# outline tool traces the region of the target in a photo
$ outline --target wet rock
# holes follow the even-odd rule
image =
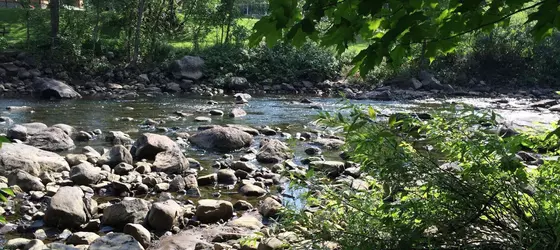
[[[264,195],[268,192],[262,188],[258,186],[251,184],[245,184],[247,185],[243,185],[239,190],[240,193],[245,196],[251,197],[259,197]]]
[[[134,169],[134,166],[131,165],[127,163],[123,162],[122,162],[118,164],[113,169],[115,174],[120,175],[126,175]]]
[[[290,148],[284,143],[276,139],[263,139],[261,142],[261,146],[257,154],[257,161],[264,163],[278,163],[284,161],[284,160],[293,158],[293,154],[291,152]]]
[[[136,223],[134,224],[142,223],[146,217],[149,210],[148,204],[145,200],[136,198],[126,198],[119,203],[114,204],[104,209],[102,220],[102,224],[112,226],[117,228],[121,228],[125,225],[129,223]]]
[[[64,187],[60,187],[56,193],[51,199],[46,211],[44,220],[46,225],[61,228],[75,228],[88,221],[87,208],[84,202],[84,192],[78,187],[72,187],[66,186]]]
[[[185,156],[179,151],[176,150],[172,151],[167,151],[161,152],[156,155],[155,160],[152,166],[152,170],[160,172],[164,172],[168,174],[180,174],[184,171],[189,168],[189,163]]]
[[[173,75],[176,79],[181,79],[196,80],[200,79],[203,75],[201,71],[204,65],[204,61],[202,58],[193,56],[186,56],[179,60],[175,60],[170,66],[170,70]]]
[[[222,152],[226,152],[250,146],[253,140],[253,136],[241,130],[235,128],[225,127],[216,127],[204,130],[197,133],[193,135],[189,138],[189,141],[200,148],[214,150]]]
[[[80,185],[89,185],[94,184],[99,182],[103,177],[99,168],[94,167],[91,163],[87,162],[83,162],[73,167],[70,172],[70,178],[75,184]]]
[[[48,78],[44,78],[36,77],[32,85],[33,91],[36,95],[42,98],[48,99],[52,98],[59,99],[70,99],[81,98],[81,95],[75,91],[72,87],[60,81],[54,79]]]
[[[51,151],[62,151],[72,149],[75,145],[72,139],[64,131],[59,128],[51,127],[37,132],[28,137],[27,144],[36,147],[40,149]]]
[[[20,169],[29,173],[34,176],[38,176],[43,172],[54,172],[69,171],[70,167],[64,158],[58,154],[39,149],[38,148],[22,144],[10,143],[4,143],[0,149],[0,175],[6,176],[15,169]]]
[[[265,217],[272,217],[276,216],[283,207],[282,204],[273,198],[269,197],[267,197],[260,203],[258,209],[260,214],[264,216]]]
[[[119,194],[125,192],[123,193],[127,193],[131,192],[131,188],[132,186],[131,184],[118,181],[113,181],[111,184],[112,187],[115,193]]]
[[[306,148],[304,152],[309,155],[313,156],[314,155],[320,155],[322,152],[320,148],[316,147],[310,147]]]
[[[243,161],[235,161],[231,166],[232,169],[235,170],[242,170],[248,172],[246,173],[251,173],[257,169],[257,167],[253,164],[249,162]]]
[[[22,170],[14,170],[8,177],[8,185],[12,186],[13,185],[18,185],[22,190],[26,192],[35,191],[42,191],[46,188],[45,187],[41,181],[41,179],[30,174]]]
[[[180,149],[176,142],[175,142],[167,136],[149,133],[145,133],[136,141],[131,149],[131,152],[135,159],[141,159],[154,160],[157,154],[161,152],[168,151],[180,151]]]
[[[23,247],[23,249],[28,250],[43,250],[43,248],[45,245],[42,241],[38,239],[33,239],[35,240],[32,240]]]
[[[553,106],[557,104],[557,100],[551,99],[547,99],[545,100],[541,100],[531,104],[528,106],[535,108],[548,108]]]
[[[258,135],[261,133],[256,129],[248,126],[237,124],[227,124],[223,127],[235,128],[254,136]]]
[[[173,226],[178,224],[180,219],[183,217],[183,211],[182,207],[173,200],[165,200],[167,201],[153,203],[148,215],[147,219],[148,225],[158,231],[163,231],[170,230]]]
[[[339,149],[346,143],[343,141],[338,139],[326,138],[318,138],[312,143],[314,144],[321,147],[328,149]]]
[[[228,90],[237,91],[243,91],[247,90],[250,86],[250,85],[246,78],[242,77],[227,77],[225,80],[225,86]]]
[[[209,117],[208,117],[198,116],[200,117],[195,117],[194,120],[196,122],[210,122],[213,120]]]
[[[16,124],[8,129],[7,133],[7,137],[12,140],[16,140],[26,141],[28,136],[27,132],[27,128],[25,126],[19,125]]]
[[[235,171],[231,169],[220,169],[217,173],[217,179],[219,184],[224,184],[228,185],[235,184],[237,180],[237,178],[235,174]]]
[[[132,236],[127,234],[119,233],[111,233],[100,237],[97,239],[89,246],[88,250],[120,250],[124,249],[131,250],[144,250],[144,247]]]
[[[251,161],[256,159],[256,154],[252,153],[247,154],[243,155],[240,158],[241,161]]]
[[[127,145],[132,144],[133,141],[128,134],[126,134],[120,131],[109,131],[105,137],[105,141],[113,143],[111,144],[114,145]]]
[[[93,135],[85,131],[80,131],[76,134],[75,139],[77,141],[83,142],[93,140]]]
[[[560,104],[555,104],[557,105],[554,105],[548,108],[551,112],[552,111],[556,112],[560,111]]]
[[[130,235],[139,242],[142,246],[146,248],[150,245],[151,239],[151,235],[149,231],[143,226],[141,224],[137,224],[129,223],[130,224],[126,224],[123,230],[123,233]]]
[[[65,160],[67,161],[70,166],[75,166],[83,162],[87,162],[88,158],[86,155],[82,154],[69,154],[65,156]]]
[[[215,116],[223,116],[224,114],[224,112],[220,110],[210,110],[209,113],[210,115]]]
[[[133,158],[130,152],[124,146],[120,145],[114,145],[108,153],[108,159],[107,164],[112,167],[115,167],[117,164],[122,163],[133,164]]]
[[[101,236],[91,232],[76,232],[71,235],[71,236],[67,238],[66,242],[67,244],[78,245],[88,245],[90,244],[98,238]]]
[[[242,200],[238,200],[233,206],[233,208],[237,211],[242,211],[249,210],[253,209],[253,208],[252,204],[246,201]]]
[[[73,127],[69,125],[65,124],[57,124],[50,126],[54,128],[58,128],[60,129],[69,136],[71,136],[76,133],[76,129]]]
[[[232,202],[221,200],[203,199],[198,201],[198,205],[196,210],[195,215],[200,222],[205,223],[214,223],[222,220],[226,221],[233,217],[233,205],[230,203]]]
[[[217,174],[215,173],[213,174],[211,174],[203,176],[198,177],[197,182],[199,187],[200,186],[204,186],[211,185],[215,184],[218,180]]]
[[[7,249],[21,249],[31,242],[31,240],[30,239],[20,238],[13,238],[15,239],[11,239],[6,242],[4,247]]]
[[[238,104],[243,104],[248,103],[248,99],[247,99],[242,95],[238,95],[236,96],[235,97],[235,103]]]
[[[241,108],[234,108],[229,112],[229,116],[232,117],[243,117],[247,115],[247,112]]]

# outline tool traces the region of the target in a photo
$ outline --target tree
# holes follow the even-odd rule
[[[432,61],[437,55],[453,52],[462,35],[477,31],[488,31],[498,25],[508,26],[511,16],[521,12],[531,12],[527,23],[533,24],[532,34],[537,41],[553,33],[553,28],[560,28],[560,17],[559,2],[555,0],[532,1],[524,0],[384,0],[377,1],[362,0],[270,0],[270,13],[257,22],[251,40],[252,44],[260,43],[264,37],[269,46],[283,39],[301,46],[308,38],[319,42],[325,46],[334,46],[340,54],[359,37],[369,43],[368,47],[360,52],[353,60],[355,66],[353,72],[359,71],[363,75],[385,60],[396,66],[406,57],[411,55],[413,46],[423,46],[422,56]]]
[[[145,0],[140,0],[138,5],[137,16],[137,21],[135,31],[134,51],[131,63],[134,65],[137,63],[139,54],[140,40],[141,33],[142,19],[143,14],[144,10]]]
[[[57,43],[59,29],[60,15],[60,1],[58,0],[51,0],[49,3],[50,8],[51,20],[51,30],[52,48],[56,47]]]

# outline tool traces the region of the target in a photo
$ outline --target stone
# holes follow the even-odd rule
[[[88,141],[93,140],[93,135],[85,131],[80,131],[76,134],[75,139],[77,141],[84,142]]]
[[[209,117],[199,116],[200,117],[195,117],[194,120],[196,122],[210,122],[213,120]]]
[[[165,200],[167,201],[153,203],[151,208],[148,214],[147,221],[148,225],[155,230],[160,232],[169,230],[175,225],[177,225],[183,216],[183,211],[182,207],[173,200]]]
[[[233,217],[233,205],[230,203],[232,202],[221,200],[203,199],[198,201],[198,205],[196,209],[195,215],[198,220],[202,223],[214,223],[222,220],[226,221]]]
[[[48,128],[48,127],[46,124],[38,122],[31,122],[33,123],[28,123],[20,124],[28,129],[27,130],[28,135],[36,134],[37,133]]]
[[[248,126],[237,124],[227,124],[223,127],[235,128],[247,133],[255,136],[260,135],[260,132],[256,129]]]
[[[134,169],[134,166],[131,165],[127,163],[123,162],[122,162],[118,164],[113,169],[115,174],[120,175],[126,175]]]
[[[78,187],[63,186],[59,188],[55,195],[51,199],[46,211],[44,219],[46,225],[61,228],[75,228],[88,221],[88,217],[86,205],[84,201],[84,192]]]
[[[164,172],[168,174],[180,174],[189,168],[189,163],[188,161],[181,151],[174,150],[172,151],[167,151],[161,152],[156,155],[155,160],[152,166],[152,170],[159,172]]]
[[[320,171],[326,173],[329,177],[333,178],[337,177],[343,172],[345,168],[345,164],[344,162],[336,161],[314,161],[309,163],[310,167],[318,171]]]
[[[235,98],[235,103],[238,104],[244,104],[248,103],[248,99],[244,98],[246,97],[242,95],[236,95]]]
[[[67,161],[70,166],[75,166],[80,164],[83,162],[87,162],[88,160],[88,159],[87,155],[83,154],[69,154],[65,156],[65,160]]]
[[[229,116],[232,117],[243,117],[247,115],[246,111],[241,108],[234,108],[229,112]]]
[[[40,98],[49,99],[53,98],[58,99],[70,99],[81,98],[81,95],[68,85],[60,81],[53,79],[49,78],[45,78],[35,77],[32,87],[34,94],[40,97]]]
[[[154,191],[161,192],[165,192],[169,190],[170,186],[170,184],[168,183],[157,183],[154,188],[156,190]]]
[[[262,240],[259,244],[257,248],[257,250],[274,250],[287,248],[287,245],[286,245],[280,240],[274,237],[269,237],[271,238],[266,238]]]
[[[277,215],[283,207],[281,203],[271,197],[267,197],[260,203],[258,209],[259,213],[265,217],[273,217]]]
[[[213,110],[210,110],[209,113],[210,115],[215,116],[223,116],[224,114],[224,112],[220,110],[216,110],[217,109]]]
[[[316,155],[320,155],[322,152],[320,148],[316,147],[309,147],[305,149],[304,152],[308,155],[312,156]]]
[[[245,184],[247,185],[243,185],[239,190],[239,192],[243,195],[248,197],[252,196],[255,197],[259,197],[264,195],[268,192],[262,188],[258,186],[251,184]]]
[[[131,149],[131,153],[135,159],[140,160],[142,159],[153,160],[155,159],[157,154],[161,152],[168,151],[180,151],[180,148],[175,141],[166,136],[150,133],[145,133],[136,140]]]
[[[136,198],[127,198],[119,203],[114,204],[104,209],[102,220],[102,224],[112,226],[116,228],[121,228],[125,225],[129,223],[143,223],[147,215],[149,210],[148,206],[148,202],[142,199]]]
[[[252,204],[247,201],[243,200],[237,200],[239,201],[235,202],[233,206],[236,211],[239,211],[252,210],[253,208]]]
[[[264,163],[277,163],[282,162],[285,160],[293,158],[293,155],[290,148],[284,143],[276,139],[263,139],[261,142],[261,146],[257,154],[257,161]]]
[[[76,232],[66,239],[66,243],[68,244],[77,245],[89,245],[98,238],[101,236],[91,232]]]
[[[253,136],[239,129],[228,127],[213,127],[213,128],[204,130],[196,133],[190,137],[189,136],[189,141],[193,144],[199,147],[204,149],[213,150],[221,152],[227,152],[245,147],[250,146],[253,140]]]
[[[203,75],[201,71],[204,65],[204,61],[202,58],[194,56],[185,56],[179,60],[176,60],[170,64],[170,70],[173,76],[177,79],[182,79],[184,78],[190,80],[196,80],[200,79]]]
[[[207,175],[198,177],[197,182],[199,187],[200,186],[204,186],[211,185],[215,184],[218,180],[217,174],[215,173]]]
[[[15,239],[11,239],[6,242],[5,243],[4,247],[7,249],[21,249],[31,242],[31,240],[30,239],[20,238],[13,238]]]
[[[11,139],[12,140],[17,140],[26,141],[28,136],[27,132],[27,128],[25,126],[19,125],[16,124],[8,129],[7,132],[7,138]]]
[[[258,230],[262,228],[264,226],[260,219],[250,214],[244,214],[244,215],[227,223],[228,226],[246,228],[252,230]]]
[[[246,173],[251,173],[257,169],[257,167],[253,164],[249,162],[243,161],[235,161],[231,166],[232,169],[235,170],[242,170],[248,172]]]
[[[20,187],[23,191],[27,192],[34,191],[42,191],[46,188],[45,187],[40,178],[34,176],[22,170],[14,170],[8,177],[8,185],[13,186],[11,185],[16,185]]]
[[[144,250],[144,247],[132,236],[127,234],[121,233],[111,233],[100,237],[97,239],[89,246],[87,250],[125,250],[123,249],[130,250]]]
[[[132,144],[133,141],[128,134],[126,134],[120,131],[109,131],[105,137],[105,141],[113,143],[111,144],[114,145],[125,145]]]
[[[97,168],[88,162],[83,162],[73,167],[70,172],[70,178],[75,184],[80,185],[89,185],[97,183],[104,177],[101,174],[101,169]]]
[[[236,91],[243,91],[247,90],[250,86],[250,85],[246,78],[242,77],[227,77],[225,80],[225,86],[227,90]]]
[[[235,174],[235,171],[231,169],[220,169],[217,173],[217,180],[219,184],[224,184],[229,185],[234,184],[237,182],[237,178]]]
[[[133,158],[130,152],[124,146],[120,145],[114,145],[108,153],[108,159],[107,164],[112,167],[114,167],[118,164],[123,162],[129,164],[133,164]]]
[[[198,187],[198,182],[196,176],[193,174],[191,174],[184,177],[185,189],[199,188]]]
[[[48,151],[62,151],[71,149],[75,147],[74,143],[70,136],[63,131],[63,130],[59,128],[52,127],[50,128],[44,129],[35,133],[28,137],[26,144]]]
[[[129,223],[125,225],[123,229],[123,233],[130,235],[135,239],[145,248],[146,248],[150,245],[151,239],[151,235],[149,231],[143,226],[140,224]]]
[[[38,239],[33,239],[35,240],[32,240],[23,247],[24,250],[43,250],[44,245],[45,245],[42,241]]]
[[[339,149],[346,143],[343,141],[338,139],[326,138],[318,138],[312,143],[317,146],[331,150],[335,149]]]
[[[71,136],[76,133],[76,129],[70,125],[64,124],[60,123],[62,124],[57,124],[50,126],[54,128],[58,128],[60,129],[69,136]]]
[[[141,174],[147,174],[151,172],[152,172],[152,164],[147,162],[136,162],[135,165],[136,166],[135,171]]]

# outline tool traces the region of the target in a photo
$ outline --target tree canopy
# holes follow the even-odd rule
[[[300,46],[308,39],[314,40],[325,46],[335,47],[340,54],[359,38],[368,42],[369,46],[354,57],[353,62],[355,66],[353,72],[359,71],[363,75],[384,60],[398,66],[402,60],[411,54],[412,48],[418,45],[422,49],[421,57],[431,61],[438,55],[453,52],[462,35],[476,31],[488,31],[499,25],[508,26],[512,16],[521,12],[529,12],[527,23],[533,24],[531,33],[537,41],[553,33],[554,28],[560,27],[560,8],[558,0],[529,1],[524,0],[359,0],[270,0],[270,13],[255,24],[255,32],[250,39],[253,44],[260,43],[263,39],[270,45],[282,40],[288,41]]]

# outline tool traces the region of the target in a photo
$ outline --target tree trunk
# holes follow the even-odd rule
[[[54,49],[57,45],[58,35],[59,31],[60,13],[60,0],[51,0],[49,3],[50,7],[51,21],[51,40],[52,38],[51,48]]]
[[[228,14],[227,19],[225,40],[225,44],[229,44],[231,39],[231,28],[233,20],[233,16],[234,0],[227,0],[227,10]]]
[[[142,21],[142,17],[144,9],[145,0],[140,0],[139,2],[138,9],[138,13],[137,11],[138,17],[136,27],[135,35],[134,50],[133,57],[131,62],[134,66],[137,63],[139,54],[140,40],[141,29]]]
[[[96,3],[96,19],[92,37],[93,43],[93,57],[95,57],[96,50],[97,44],[99,37],[99,31],[100,13],[99,0],[97,0]]]
[[[31,48],[30,47],[30,16],[30,12],[29,7],[27,7],[26,14],[26,41],[27,49]]]

